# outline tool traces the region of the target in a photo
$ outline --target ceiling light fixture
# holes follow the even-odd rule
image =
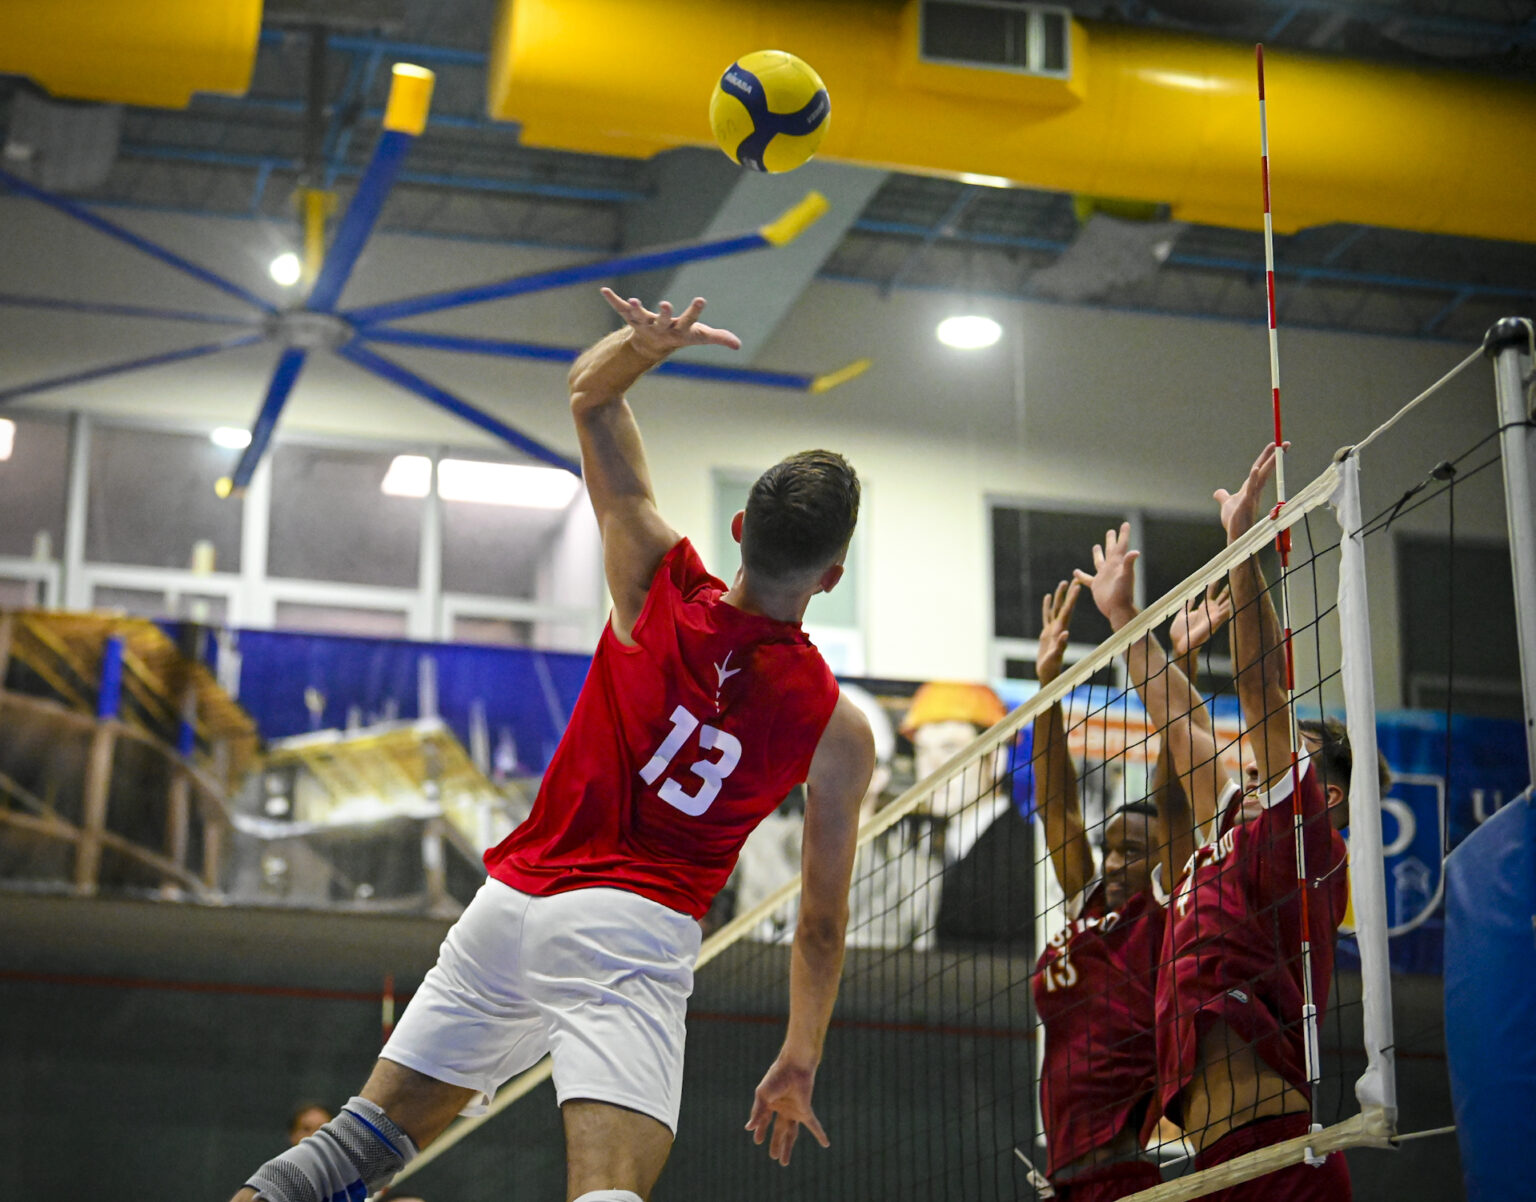
[[[1002,330],[998,322],[989,317],[978,315],[960,315],[947,318],[940,322],[936,331],[938,339],[945,345],[958,349],[981,349],[995,344],[1001,336]]]
[[[273,280],[283,287],[290,287],[298,282],[302,274],[302,264],[297,254],[290,252],[284,252],[273,259],[269,266],[269,272]]]
[[[0,461],[8,460],[13,453],[16,428],[15,422],[9,419],[0,419]]]
[[[216,446],[227,449],[236,450],[242,450],[250,444],[251,438],[250,432],[246,429],[231,427],[220,427],[213,430],[209,436],[212,443]]]
[[[580,482],[574,475],[562,469],[444,458],[438,465],[439,494],[444,500],[538,509],[557,510],[565,508],[579,492]],[[381,487],[386,495],[415,498],[425,498],[430,491],[431,461],[426,456],[398,455],[391,463]]]
[[[1011,188],[1013,185],[1011,180],[1005,177],[993,175],[963,172],[958,178],[963,185],[997,188]]]

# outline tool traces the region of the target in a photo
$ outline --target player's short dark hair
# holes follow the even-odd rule
[[[1151,800],[1139,800],[1123,803],[1108,814],[1106,822],[1118,816],[1129,814],[1136,814],[1155,821],[1158,817],[1158,811],[1156,806]]]
[[[1318,749],[1315,753],[1324,785],[1337,784],[1347,795],[1352,775],[1353,757],[1346,726],[1336,718],[1326,717],[1321,720],[1301,720],[1296,725],[1301,734],[1310,736],[1318,741]],[[1391,771],[1384,757],[1378,752],[1377,772],[1380,794],[1385,795],[1392,783]]]
[[[765,471],[753,485],[747,501],[741,541],[743,563],[749,574],[769,580],[787,580],[825,569],[845,553],[859,515],[860,487],[856,472],[840,454],[824,450],[811,450],[792,455]]]

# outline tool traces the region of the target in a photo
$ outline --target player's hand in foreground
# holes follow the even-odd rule
[[[655,312],[646,309],[637,298],[625,300],[609,288],[605,287],[600,290],[604,298],[630,328],[629,346],[644,359],[654,363],[662,361],[674,351],[687,346],[717,345],[740,350],[740,338],[730,331],[702,324],[697,321],[707,302],[701,297],[696,297],[682,313],[674,316],[671,304],[663,300]]]
[[[831,1144],[811,1107],[810,1100],[814,1084],[815,1068],[796,1063],[781,1055],[770,1068],[755,1091],[753,1108],[745,1129],[752,1131],[755,1144],[760,1145],[768,1138],[772,1127],[769,1155],[783,1166],[788,1166],[799,1130],[802,1124],[825,1149]]]

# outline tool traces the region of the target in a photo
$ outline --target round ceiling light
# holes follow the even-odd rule
[[[959,349],[981,349],[995,344],[1001,336],[1002,330],[998,322],[989,317],[978,315],[961,315],[947,318],[940,322],[936,331],[938,339],[947,346]]]
[[[290,287],[298,282],[302,274],[302,264],[296,253],[286,251],[272,260],[269,266],[269,272],[273,280],[285,287]]]

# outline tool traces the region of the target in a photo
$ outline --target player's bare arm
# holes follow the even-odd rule
[[[653,313],[636,299],[624,300],[607,287],[601,294],[624,320],[624,327],[598,342],[579,357],[569,373],[570,404],[580,443],[585,484],[597,519],[603,546],[605,574],[614,605],[612,627],[617,637],[627,644],[660,561],[680,537],[658,512],[639,429],[625,394],[641,377],[680,347],[717,344],[739,350],[737,335],[698,322],[706,301],[698,297],[679,315],[664,300]]]
[[[790,1010],[786,1037],[778,1056],[756,1089],[747,1128],[758,1145],[770,1139],[769,1154],[787,1167],[801,1125],[825,1148],[830,1141],[810,1105],[815,1078],[840,981],[846,936],[848,893],[853,867],[860,806],[875,766],[874,743],[867,720],[854,704],[841,696],[814,755],[806,785],[807,797],[802,849],[802,894],[791,959]]]
[[[1212,821],[1221,787],[1212,725],[1202,699],[1178,665],[1170,661],[1155,637],[1150,635],[1131,645],[1126,652],[1127,669],[1154,729],[1161,730],[1172,755],[1173,765],[1191,806],[1194,822],[1202,828]],[[1093,573],[1077,568],[1074,579],[1089,587],[1096,606],[1117,632],[1134,619],[1139,612],[1134,603],[1135,563],[1140,553],[1129,548],[1129,523],[1106,532],[1104,543],[1095,545],[1092,551]]]
[[[1044,828],[1048,853],[1058,882],[1067,898],[1074,897],[1088,884],[1094,873],[1093,857],[1083,825],[1076,770],[1068,751],[1062,705],[1057,702],[1035,719],[1033,735],[1034,760],[1037,774],[1037,809]],[[1061,674],[1071,619],[1082,585],[1061,581],[1053,593],[1045,594],[1042,601],[1042,627],[1037,649],[1036,672],[1041,687],[1048,685]]]
[[[1245,728],[1259,768],[1260,788],[1268,788],[1289,769],[1292,748],[1284,649],[1280,625],[1258,561],[1255,556],[1231,571],[1231,603],[1236,615],[1233,626],[1233,654],[1237,688]],[[1214,495],[1229,544],[1245,534],[1257,519],[1261,498],[1275,470],[1277,447],[1270,443],[1254,462],[1243,484],[1235,493],[1219,488]]]

